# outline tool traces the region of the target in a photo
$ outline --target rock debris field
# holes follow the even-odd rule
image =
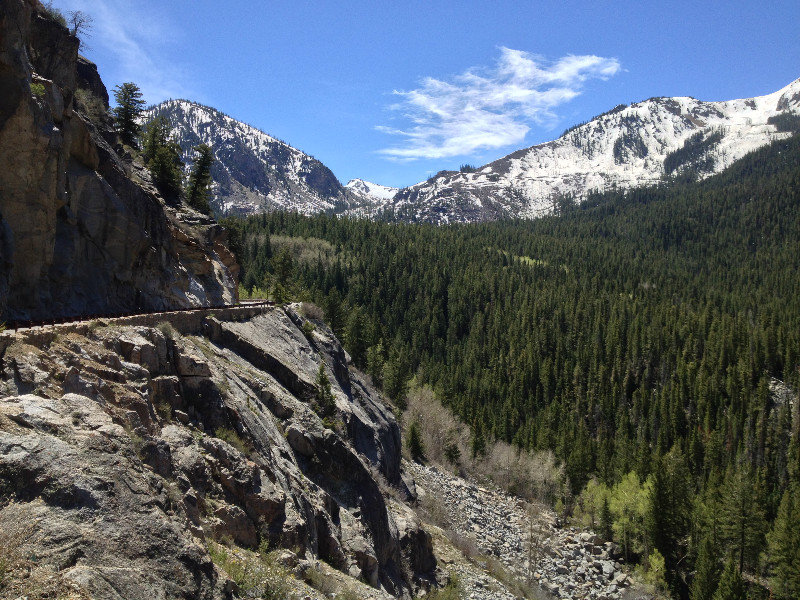
[[[592,532],[558,527],[555,515],[551,511],[534,509],[533,526],[527,505],[520,500],[498,492],[478,486],[434,468],[407,462],[406,467],[415,478],[421,501],[441,514],[436,515],[461,542],[461,546],[474,547],[481,555],[498,560],[508,573],[523,582],[530,581],[541,588],[542,596],[570,599],[610,600],[623,597],[628,598],[647,596],[631,587],[633,582],[623,569],[619,549],[615,544],[603,541]],[[515,597],[503,586],[490,585],[490,579],[470,569],[457,568],[466,597],[475,600]],[[434,505],[429,498],[436,498]]]

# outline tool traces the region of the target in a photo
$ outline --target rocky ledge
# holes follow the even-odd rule
[[[240,321],[211,317],[155,327],[121,325],[100,321],[36,332],[0,334],[0,496],[0,596],[21,597],[33,590],[71,590],[80,597],[144,600],[167,598],[222,599],[245,594],[212,550],[227,547],[226,553],[282,550],[281,560],[299,575],[320,559],[338,572],[395,597],[408,597],[430,586],[437,565],[429,536],[411,510],[389,510],[383,491],[409,495],[400,464],[400,432],[393,415],[354,369],[333,334],[321,323],[307,321],[299,306],[267,309]]]

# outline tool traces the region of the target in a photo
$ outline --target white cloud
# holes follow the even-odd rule
[[[585,82],[593,78],[606,80],[621,69],[618,59],[590,55],[580,56],[569,55],[552,62],[527,52],[501,47],[501,56],[494,68],[473,68],[448,80],[425,77],[417,89],[392,92],[402,100],[388,107],[410,122],[406,128],[376,127],[379,131],[404,138],[400,145],[380,150],[380,154],[395,160],[435,159],[469,154],[480,149],[496,148],[522,143],[532,124],[542,124],[555,119],[554,109],[579,95]]]
[[[93,20],[90,36],[87,40],[90,58],[97,60],[110,94],[114,85],[126,81],[134,81],[141,89],[147,102],[154,103],[170,97],[192,97],[191,86],[181,68],[175,63],[169,46],[175,44],[177,36],[181,35],[179,27],[167,22],[163,15],[154,14],[133,0],[56,0],[56,4],[65,11],[80,10],[90,15]]]

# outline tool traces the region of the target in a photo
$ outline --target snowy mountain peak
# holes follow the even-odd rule
[[[212,204],[217,211],[224,214],[250,214],[275,209],[293,210],[305,214],[345,210],[359,205],[363,200],[344,188],[331,171],[317,159],[254,127],[231,117],[213,108],[185,100],[168,100],[148,109],[145,114],[145,121],[160,116],[166,117],[172,126],[173,133],[184,152],[184,158],[187,163],[191,161],[193,147],[201,143],[209,144],[216,159],[212,167],[212,177],[215,183]]]
[[[385,186],[377,184],[358,178],[349,181],[345,187],[362,196],[380,201],[385,200],[390,200],[398,192],[400,188]]]

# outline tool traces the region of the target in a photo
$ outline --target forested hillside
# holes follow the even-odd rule
[[[664,559],[667,582],[675,595],[710,599],[717,587],[736,586],[739,572],[769,584],[776,598],[797,598],[800,593],[800,460],[798,449],[797,391],[800,387],[800,139],[794,136],[745,157],[725,172],[701,183],[682,183],[596,196],[558,216],[535,220],[444,227],[404,225],[274,213],[228,223],[243,268],[242,283],[249,290],[266,290],[278,297],[304,296],[322,305],[333,328],[342,335],[353,358],[401,405],[406,382],[412,375],[431,386],[442,401],[472,427],[475,453],[490,439],[503,439],[526,449],[553,449],[569,478],[561,504],[566,514],[588,515],[624,546],[630,559],[650,563]],[[768,593],[752,583],[750,594]],[[621,507],[621,496],[635,498]]]

